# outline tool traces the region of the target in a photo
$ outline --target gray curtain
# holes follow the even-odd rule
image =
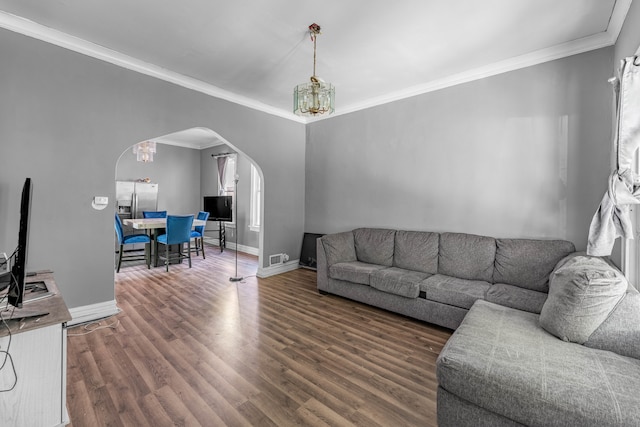
[[[225,177],[225,173],[228,157],[228,156],[217,157],[218,175],[219,178],[218,183],[218,195],[223,195],[226,187]]]
[[[633,233],[630,212],[630,206],[640,204],[640,181],[635,171],[634,159],[635,153],[640,145],[640,57],[636,56],[622,59],[618,77],[612,80],[616,101],[616,115],[614,139],[613,141],[616,159],[616,167],[609,178],[608,189],[600,205],[591,222],[588,240],[587,253],[591,255],[600,256],[610,255],[616,238],[633,239]]]

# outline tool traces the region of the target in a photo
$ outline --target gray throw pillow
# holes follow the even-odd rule
[[[539,320],[541,327],[562,340],[582,344],[588,340],[591,335],[607,318],[624,296],[628,286],[627,280],[620,271],[600,258],[588,256],[575,256],[567,260],[559,261],[564,264],[555,270],[550,276],[549,287],[549,295],[542,309]]]
[[[503,239],[496,239],[496,246],[495,265],[493,275],[493,283],[504,283],[539,292],[548,292],[548,280],[550,274],[558,262],[567,255],[575,251],[575,246],[570,242],[562,240]]]
[[[393,261],[395,234],[395,230],[386,229],[364,228],[358,228],[353,231],[357,260],[362,262],[390,267],[392,266]]]
[[[352,262],[357,260],[355,249],[353,232],[350,231],[325,235],[321,238],[325,251],[327,262],[329,266],[342,262]]]

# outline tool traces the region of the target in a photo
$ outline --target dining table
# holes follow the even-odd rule
[[[123,220],[123,224],[130,226],[135,229],[142,230],[150,230],[152,239],[155,241],[158,235],[158,230],[164,229],[166,228],[167,218],[128,218]],[[192,227],[205,226],[207,221],[194,218]],[[154,261],[154,267],[157,267],[155,252],[156,250],[155,245],[151,245],[152,253],[152,258]],[[182,252],[182,245],[179,245],[178,250]]]
[[[140,229],[156,231],[159,229],[166,228],[167,218],[136,218],[132,219],[123,219],[123,224],[130,226],[135,229]],[[193,227],[206,225],[206,221],[194,218],[193,223]]]

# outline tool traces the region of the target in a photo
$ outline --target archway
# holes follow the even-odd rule
[[[198,127],[176,132],[162,136],[152,137],[147,140],[157,142],[157,150],[153,162],[145,163],[137,162],[132,149],[137,142],[122,152],[115,164],[115,181],[124,180],[136,180],[160,181],[158,204],[159,210],[169,210],[179,214],[192,213],[202,209],[203,197],[207,195],[217,195],[217,191],[210,194],[213,188],[217,188],[217,181],[211,182],[205,180],[217,177],[217,165],[212,155],[221,151],[236,152],[239,159],[254,167],[260,178],[260,223],[264,225],[264,178],[262,170],[256,162],[219,134],[207,128]],[[234,243],[238,242],[238,247],[258,256],[258,266],[262,265],[264,241],[264,230],[261,226],[257,232],[257,248],[246,246],[242,241],[230,240]],[[239,209],[248,210],[249,194],[239,192],[238,205]],[[241,181],[251,182],[248,175],[239,177]],[[234,229],[236,239],[243,234]],[[114,205],[117,212],[118,199]],[[190,188],[195,191],[184,191]],[[244,207],[245,195],[247,203]]]

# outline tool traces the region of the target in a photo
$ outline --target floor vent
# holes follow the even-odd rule
[[[276,254],[274,255],[270,255],[269,258],[269,264],[270,266],[282,264],[284,263],[284,259],[283,254]]]

